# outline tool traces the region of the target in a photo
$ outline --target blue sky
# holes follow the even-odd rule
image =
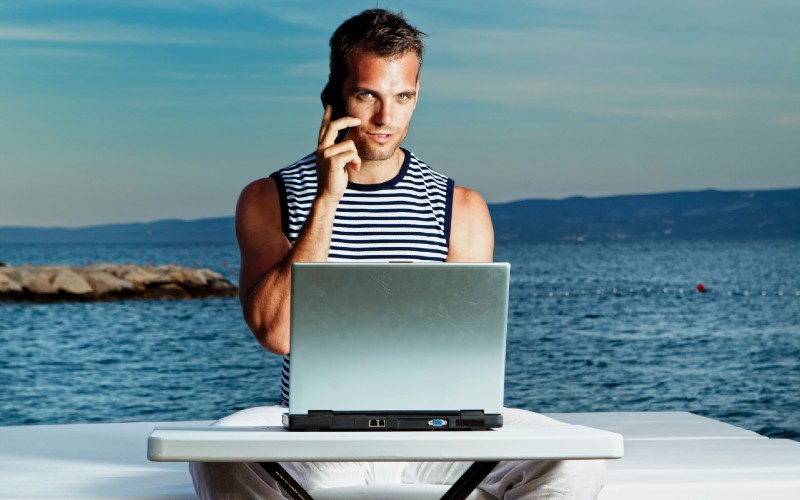
[[[119,1],[0,0],[0,225],[71,226],[175,218],[191,219],[232,215],[240,188],[313,150],[322,110],[318,95],[327,77],[328,37],[341,21],[365,8],[377,6],[404,11],[411,22],[429,35],[419,103],[406,145],[428,163],[495,202],[527,198],[555,198],[705,189],[758,189],[800,186],[800,4],[794,0],[674,0],[666,3],[625,0],[464,1],[454,2],[298,2],[259,0],[163,0]]]

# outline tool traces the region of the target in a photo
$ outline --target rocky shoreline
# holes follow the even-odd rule
[[[216,297],[235,297],[238,292],[237,287],[218,273],[207,269],[198,269],[173,265],[143,266],[104,263],[84,266],[0,266],[0,300],[37,302],[110,301],[125,299],[186,299]]]

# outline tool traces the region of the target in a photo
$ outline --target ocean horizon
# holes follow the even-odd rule
[[[509,315],[505,405],[541,412],[644,411],[691,411],[771,436],[800,440],[800,281],[800,240],[715,242],[711,241],[532,244],[498,240],[494,260],[512,263]],[[236,298],[43,304],[0,302],[0,338],[5,349],[0,364],[0,426],[92,422],[212,420],[246,407],[277,403],[281,359],[263,350],[246,328]],[[20,264],[155,263],[210,268],[237,282],[239,254],[235,244],[0,244],[0,261]],[[707,293],[696,291],[701,282]]]

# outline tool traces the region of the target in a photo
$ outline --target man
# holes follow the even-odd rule
[[[282,378],[282,406],[288,404],[290,271],[292,262],[424,260],[455,262],[491,262],[493,255],[493,231],[487,205],[478,193],[456,185],[401,147],[419,97],[424,34],[408,24],[402,16],[378,9],[364,12],[344,22],[332,36],[329,89],[333,92],[333,104],[326,106],[319,132],[316,152],[266,178],[251,183],[242,191],[236,211],[236,226],[241,255],[240,297],[246,322],[262,346],[273,353],[285,356]],[[554,493],[566,498],[594,498],[602,485],[604,466],[602,461],[548,462],[502,462],[480,486],[485,498],[553,498]],[[283,465],[307,489],[365,484],[417,482],[452,484],[470,464],[436,463],[288,463]],[[197,493],[203,498],[282,498],[279,486],[256,464],[191,464]],[[282,407],[248,409],[221,420],[217,425],[264,425],[275,420]],[[504,411],[505,423],[559,424],[549,418],[519,410]],[[334,107],[341,107],[347,116],[334,117]],[[346,133],[343,141],[337,142],[337,135]]]

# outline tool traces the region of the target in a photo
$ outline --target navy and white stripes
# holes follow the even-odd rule
[[[349,183],[336,211],[328,262],[352,261],[369,262],[406,261],[418,262],[446,260],[448,253],[454,181],[436,172],[409,152],[405,150],[404,162],[397,176],[387,182],[369,185]],[[270,175],[277,183],[281,204],[283,230],[290,242],[294,244],[307,217],[317,191],[315,155],[311,154],[297,162]],[[288,405],[289,356],[285,356],[281,384],[282,405]]]

